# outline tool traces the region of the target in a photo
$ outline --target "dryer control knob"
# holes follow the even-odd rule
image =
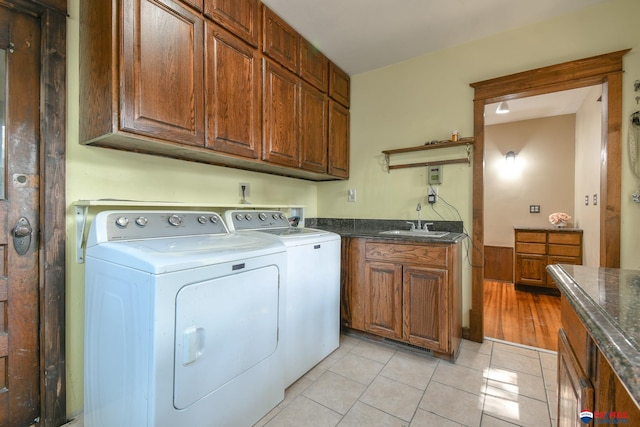
[[[248,213],[245,216],[246,220],[251,221],[252,217],[252,215]]]
[[[129,222],[129,220],[127,217],[123,216],[119,217],[118,217],[115,222],[118,227],[123,228],[127,226]]]
[[[267,217],[267,215],[263,212],[262,211],[259,215],[259,219],[262,221],[265,221]]]
[[[280,216],[279,214],[281,220],[285,220],[287,219],[285,215],[281,213]]]
[[[236,220],[239,221],[243,220],[243,215],[241,214],[236,214],[235,217]]]
[[[168,219],[168,223],[173,226],[178,226],[182,224],[182,218],[179,216],[175,214],[172,214]]]
[[[274,220],[278,220],[279,219],[279,215],[276,213],[275,212],[272,216]]]
[[[200,216],[198,216],[197,221],[201,224],[205,224],[207,223],[207,219],[206,216],[202,215]]]
[[[138,226],[143,227],[144,227],[148,224],[148,220],[146,217],[142,216],[136,218],[135,222]]]
[[[219,220],[220,219],[216,216],[211,216],[210,218],[210,222],[214,224],[217,224]]]

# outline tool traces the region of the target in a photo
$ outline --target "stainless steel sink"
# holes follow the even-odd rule
[[[390,230],[379,232],[379,234],[394,235],[404,236],[421,237],[441,238],[449,234],[449,232],[443,231],[436,231],[414,230]]]

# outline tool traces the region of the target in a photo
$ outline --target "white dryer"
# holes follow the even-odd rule
[[[230,234],[218,214],[209,212],[109,211],[99,213],[94,220],[88,237],[86,259],[85,320],[84,421],[87,426],[173,427],[178,426],[250,426],[284,399],[282,347],[279,337],[282,278],[286,276],[286,253],[283,245],[258,234]]]
[[[289,386],[332,352],[339,346],[340,326],[340,236],[327,231],[300,227],[291,227],[287,218],[281,211],[241,210],[225,211],[225,221],[230,230],[240,233],[259,231],[285,244],[287,251],[287,276],[285,290],[286,308],[284,314],[283,337],[285,387]]]

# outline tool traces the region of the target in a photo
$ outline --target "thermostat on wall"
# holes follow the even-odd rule
[[[428,169],[428,184],[430,185],[441,184],[442,182],[442,167],[443,166],[440,165],[436,166],[429,166]]]

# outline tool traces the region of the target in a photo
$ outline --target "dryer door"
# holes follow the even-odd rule
[[[185,286],[177,294],[176,303],[174,407],[178,409],[186,408],[271,356],[275,353],[278,343],[279,272],[275,265],[260,268]]]

